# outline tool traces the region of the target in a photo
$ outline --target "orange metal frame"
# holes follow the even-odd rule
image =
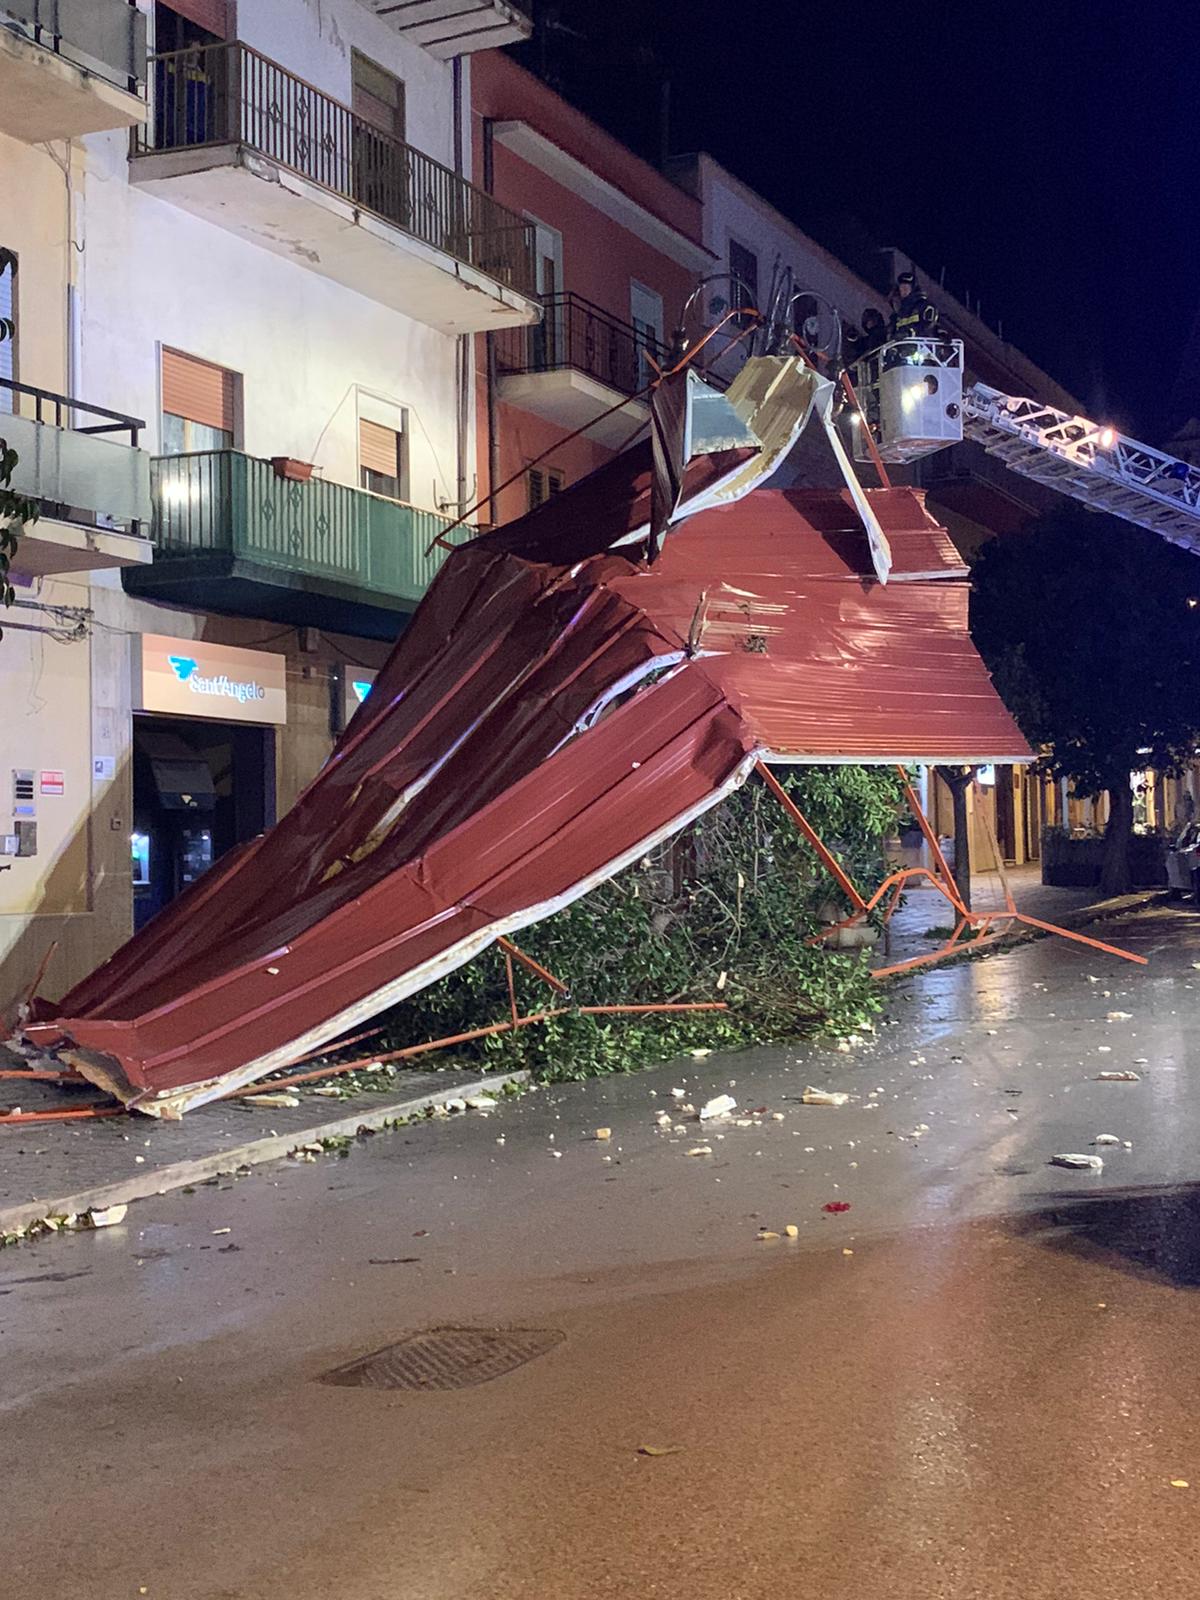
[[[1005,907],[996,911],[972,911],[963,904],[952,874],[934,832],[903,767],[899,767],[905,798],[930,850],[936,870],[923,867],[901,868],[889,874],[869,899],[865,899],[767,766],[759,761],[757,771],[855,908],[851,915],[821,931],[811,942],[821,942],[843,928],[862,924],[869,913],[882,904],[885,925],[898,907],[905,885],[915,879],[925,879],[952,906],[956,920],[951,934],[940,949],[871,970],[873,977],[883,979],[995,943],[1020,923],[1138,964],[1147,965],[1146,957],[1021,912],[1016,906],[995,837],[985,816],[983,820],[994,861],[1004,889]],[[996,924],[1006,925],[992,932]]]
[[[224,1099],[239,1099],[333,1077],[356,1070],[402,1061],[428,1052],[505,1033],[573,1013],[587,1016],[716,1011],[728,1010],[726,1002],[675,1002],[574,1006],[568,1003],[522,1016],[515,992],[514,961],[522,964],[558,996],[569,1001],[569,986],[504,936],[495,941],[504,958],[510,1014],[506,1020],[427,1042],[262,1081],[227,1094]],[[93,1119],[121,1114],[126,1110],[119,1104],[0,1114],[0,1125]],[[14,1069],[0,1073],[1,1078],[32,1081],[80,1082],[77,1074]],[[378,1025],[324,1049],[343,1049],[378,1034],[383,1029]],[[320,1050],[299,1059],[296,1065],[318,1058]]]

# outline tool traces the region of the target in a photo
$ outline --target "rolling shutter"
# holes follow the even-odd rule
[[[228,11],[227,0],[164,0],[167,8],[221,39],[228,37]]]
[[[400,479],[399,437],[394,430],[360,417],[359,424],[359,445],[360,467],[390,479]]]
[[[225,368],[164,348],[162,352],[162,411],[234,435],[236,414],[236,375]]]

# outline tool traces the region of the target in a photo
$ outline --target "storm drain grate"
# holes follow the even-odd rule
[[[492,1381],[549,1352],[566,1337],[561,1331],[550,1329],[493,1329],[445,1327],[414,1333],[393,1344],[323,1375],[321,1381],[332,1385],[399,1390],[456,1390]]]

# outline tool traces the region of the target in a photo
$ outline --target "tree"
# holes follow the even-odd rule
[[[1037,521],[1019,534],[990,540],[973,571],[972,634],[1000,692],[1033,747],[1048,748],[1043,770],[1071,781],[1077,794],[1110,797],[1101,886],[1110,895],[1130,888],[1129,848],[1133,819],[1130,773],[1137,768],[1176,774],[1192,758],[1200,718],[1200,559],[1121,519],[1070,506]]]
[[[37,505],[11,488],[12,476],[19,458],[6,439],[0,435],[0,605],[7,607],[13,603],[14,592],[9,581],[11,562],[17,550],[20,534],[24,526],[36,520],[38,513]],[[12,319],[0,317],[0,343],[13,338],[15,331]],[[10,251],[0,248],[0,273],[10,267],[15,259]]]

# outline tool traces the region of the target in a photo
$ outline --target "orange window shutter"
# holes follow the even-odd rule
[[[162,409],[166,413],[183,417],[193,422],[220,429],[232,434],[235,430],[236,396],[236,375],[227,369],[165,348],[162,353]]]
[[[399,478],[399,452],[398,435],[394,430],[360,417],[359,426],[359,441],[360,467],[390,478]]]

